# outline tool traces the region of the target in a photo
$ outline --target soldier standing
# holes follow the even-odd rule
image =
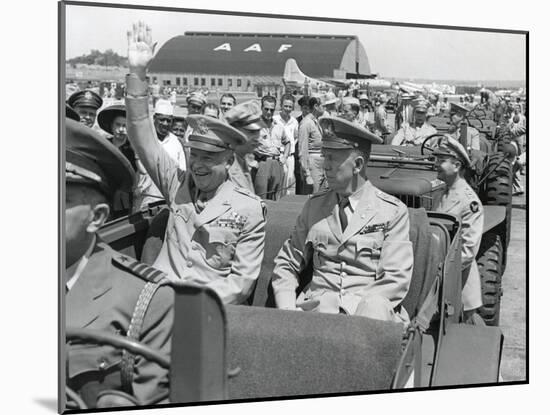
[[[80,122],[91,128],[94,126],[98,110],[102,107],[103,101],[101,97],[93,91],[86,90],[76,92],[69,97],[67,104],[74,109],[76,113],[80,116]]]

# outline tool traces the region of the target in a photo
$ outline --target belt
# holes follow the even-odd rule
[[[259,155],[255,155],[255,159],[258,161],[264,161],[272,159],[277,161],[279,160],[279,156],[273,156]]]

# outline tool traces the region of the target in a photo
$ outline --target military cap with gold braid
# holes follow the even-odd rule
[[[66,119],[66,165],[65,170],[67,183],[80,183],[90,185],[97,188],[108,196],[113,195],[116,190],[131,191],[134,180],[134,172],[130,163],[124,155],[111,143],[97,132],[86,126],[71,119]]]
[[[330,116],[324,116],[319,118],[319,123],[323,132],[322,143],[322,148],[329,149],[358,149],[362,151],[369,151],[372,144],[380,144],[384,142],[381,138],[362,127],[358,125],[341,118]]]
[[[462,163],[464,167],[468,167],[471,165],[471,161],[466,150],[459,141],[447,135],[443,137],[439,138],[437,144],[433,146],[434,150],[433,154],[436,156],[445,157],[452,157],[458,160]]]
[[[237,146],[246,143],[247,139],[244,133],[220,120],[207,116],[196,114],[187,116],[187,121],[189,125],[193,130],[189,137],[188,142],[184,146],[210,152],[221,152],[229,149],[233,149]]]
[[[90,107],[95,109],[99,109],[103,105],[103,101],[101,97],[93,91],[87,90],[79,91],[71,95],[67,101],[67,104],[73,108],[79,107]]]

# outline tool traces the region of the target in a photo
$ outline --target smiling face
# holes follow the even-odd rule
[[[269,122],[272,120],[275,110],[275,103],[270,101],[265,101],[262,105],[262,116],[265,121]]]
[[[281,107],[282,109],[282,111],[287,117],[291,115],[291,113],[294,108],[294,104],[292,100],[284,100]]]
[[[229,149],[222,152],[209,152],[202,150],[191,148],[190,153],[190,168],[193,179],[196,185],[199,190],[206,193],[214,191],[226,180],[229,168],[233,162],[233,154]]]
[[[154,117],[154,123],[156,131],[158,136],[162,139],[169,133],[172,126],[172,120],[173,120],[172,116],[170,116],[159,114],[155,114]]]
[[[97,109],[95,108],[83,106],[76,106],[74,109],[78,114],[80,117],[80,122],[87,126],[91,128],[93,125],[95,121],[97,113]]]
[[[447,183],[452,183],[457,176],[460,170],[461,163],[453,157],[445,156],[436,156],[435,166],[438,174],[438,179],[439,179]]]
[[[184,121],[178,120],[179,121],[174,121],[172,125],[171,132],[179,138],[183,139],[185,135],[186,127]]]
[[[220,108],[222,113],[225,114],[228,110],[234,106],[235,106],[235,104],[234,100],[230,97],[225,96],[227,97],[222,97],[220,101]]]
[[[111,130],[113,134],[113,144],[118,147],[119,147],[126,143],[127,139],[126,120],[125,116],[116,116],[113,121]]]

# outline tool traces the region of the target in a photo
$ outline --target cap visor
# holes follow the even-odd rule
[[[198,141],[189,141],[188,143],[184,144],[184,147],[210,152],[222,152],[228,149],[229,148],[224,148],[214,145]]]

